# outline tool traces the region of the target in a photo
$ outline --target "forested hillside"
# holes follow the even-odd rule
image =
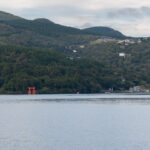
[[[115,91],[126,91],[131,87],[138,85],[146,89],[150,89],[150,46],[150,38],[128,38],[121,33],[110,28],[104,27],[98,27],[82,30],[70,27],[59,25],[46,19],[27,20],[4,12],[0,12],[0,93],[27,93],[27,87],[34,86],[37,88],[38,93],[97,93],[106,91],[112,89]]]
[[[68,59],[64,56],[57,53],[53,51],[49,51],[45,50],[24,48],[19,47],[1,46],[0,49],[0,93],[27,93],[27,87],[32,86],[36,86],[38,93],[74,93],[78,92],[83,93],[96,93],[101,92],[106,89],[113,88],[117,90],[121,88],[127,89],[130,85],[123,85],[120,79],[120,76],[116,75],[114,71],[110,68],[101,63],[91,60],[84,59],[82,60],[72,60]]]
[[[108,28],[103,31],[99,31],[98,34],[93,33],[85,30],[82,30],[57,24],[47,19],[41,18],[33,20],[29,20],[18,17],[8,13],[2,12],[0,12],[0,44],[6,45],[8,44],[20,46],[38,47],[47,48],[47,49],[52,48],[58,49],[60,51],[67,46],[87,43],[93,40],[95,40],[103,36],[109,35],[110,38],[112,34],[114,36],[113,37],[117,36],[118,38],[118,31],[113,30],[113,34],[112,29]],[[120,35],[124,36],[120,32],[119,36]]]
[[[111,28],[105,27],[92,27],[90,28],[84,29],[84,31],[86,31],[88,33],[98,35],[109,37],[123,39],[127,38],[126,37],[126,36],[122,34],[122,33]]]

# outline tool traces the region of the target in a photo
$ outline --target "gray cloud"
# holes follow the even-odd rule
[[[107,16],[109,18],[113,18],[111,17],[115,18],[119,18],[117,17],[121,18],[122,16],[122,19],[128,19],[130,18],[137,19],[145,17],[149,17],[150,15],[150,7],[143,7],[139,8],[130,8],[114,9],[109,11],[108,9]]]
[[[17,14],[23,16],[27,18],[45,17],[51,18],[55,17],[55,18],[63,16],[64,17],[68,17],[73,16],[71,17],[86,15],[84,14],[88,14],[88,10],[84,10],[77,7],[70,6],[64,5],[65,6],[58,5],[56,6],[34,8],[28,8],[21,10],[16,11]]]

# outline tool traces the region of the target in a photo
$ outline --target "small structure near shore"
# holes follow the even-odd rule
[[[36,90],[35,89],[37,88],[33,87],[28,87],[28,94],[31,95],[31,94],[35,95],[36,94]]]
[[[133,86],[135,87],[131,87],[129,90],[129,92],[133,93],[137,93],[141,92],[148,93],[150,92],[149,89],[140,88],[142,87],[140,86]]]
[[[124,57],[125,59],[126,54],[124,53],[119,53],[120,58],[121,57]]]

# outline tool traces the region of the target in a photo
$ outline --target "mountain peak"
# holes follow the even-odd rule
[[[32,21],[43,23],[53,23],[53,24],[55,23],[47,19],[43,18],[38,18]]]
[[[114,38],[125,38],[125,35],[124,35],[120,32],[109,27],[99,26],[95,26],[97,27],[93,27],[84,29],[84,31],[88,32],[89,33],[98,35],[111,37]]]

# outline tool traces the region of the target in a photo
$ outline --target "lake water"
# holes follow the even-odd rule
[[[12,95],[8,96],[4,95],[0,95],[0,150],[150,150],[150,95],[139,95],[117,94],[108,94],[82,95],[78,94],[76,95],[15,95],[17,96]]]

